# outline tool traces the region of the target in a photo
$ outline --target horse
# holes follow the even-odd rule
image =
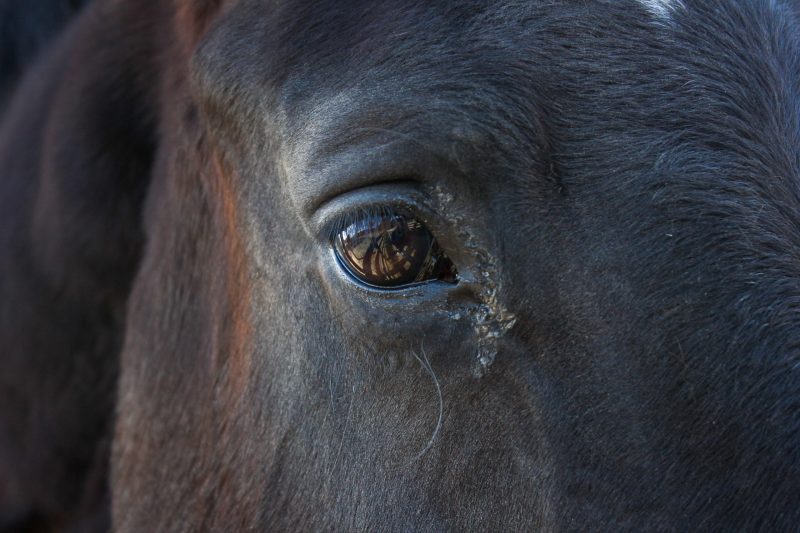
[[[437,3],[414,0],[140,0],[47,1],[60,16],[42,24],[33,8],[19,2],[2,43],[18,60],[0,74],[6,96],[0,110],[0,525],[5,531],[500,530],[793,530],[800,521],[800,14],[794,0],[463,0]]]

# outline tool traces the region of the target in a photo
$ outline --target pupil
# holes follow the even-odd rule
[[[396,287],[422,281],[437,279],[455,282],[455,269],[439,248],[434,238],[422,222],[412,217],[393,214],[369,216],[349,226],[335,238],[335,250],[341,262],[352,275],[368,284],[381,287]]]

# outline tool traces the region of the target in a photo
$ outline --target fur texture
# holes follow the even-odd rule
[[[665,25],[641,1],[431,2],[414,0],[135,2],[94,1],[21,85],[0,130],[0,365],[0,511],[63,528],[107,528],[108,482],[115,531],[380,530],[792,530],[800,519],[800,45],[796,4],[788,1],[682,0]],[[367,290],[341,271],[331,253],[330,222],[393,206],[413,213],[429,227],[460,272],[458,285],[432,283],[396,291]],[[477,362],[494,349],[491,365]]]

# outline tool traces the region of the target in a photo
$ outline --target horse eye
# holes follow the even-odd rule
[[[442,250],[434,237],[424,224],[415,218],[398,214],[367,215],[346,227],[334,237],[334,250],[340,263],[355,278],[368,285],[381,288],[397,288],[420,282],[439,280],[450,283],[457,283],[457,271],[452,262]]]

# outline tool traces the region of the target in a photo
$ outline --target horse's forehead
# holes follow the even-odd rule
[[[400,88],[448,79],[490,79],[493,75],[524,84],[531,72],[540,72],[539,80],[587,67],[571,63],[582,60],[594,62],[599,68],[637,60],[637,52],[647,52],[663,66],[679,62],[684,70],[702,67],[686,58],[687,48],[702,54],[709,45],[699,32],[735,34],[739,39],[756,42],[758,29],[744,24],[742,17],[766,19],[785,16],[776,2],[757,2],[743,6],[734,2],[720,2],[710,7],[678,0],[626,0],[618,2],[544,1],[527,2],[474,0],[444,4],[399,0],[375,2],[315,2],[313,6],[305,1],[284,3],[277,11],[262,3],[240,10],[240,19],[225,31],[247,35],[246,40],[259,41],[247,53],[261,49],[253,58],[273,87],[279,87],[285,103],[339,91],[342,86],[364,85],[379,76]],[[635,70],[626,70],[625,76],[646,75]],[[383,92],[393,88],[388,83]],[[709,56],[719,52],[707,50]]]
[[[778,1],[703,3],[684,0],[626,0],[622,2],[475,0],[443,4],[404,0],[333,2],[286,1],[280,4],[255,0],[238,4],[208,37],[196,63],[211,74],[209,95],[231,95],[231,105],[247,111],[251,123],[256,105],[267,111],[261,114],[286,145],[297,144],[307,156],[318,138],[334,136],[343,142],[341,125],[386,128],[427,112],[431,120],[474,140],[487,133],[518,139],[530,132],[513,132],[514,118],[537,110],[538,98],[559,111],[550,117],[581,113],[593,117],[606,115],[624,130],[638,118],[673,109],[694,122],[687,109],[701,91],[710,99],[728,98],[727,93],[738,94],[743,104],[761,99],[745,74],[774,67],[793,68],[765,57],[782,52],[764,41],[759,26],[769,24],[783,32],[793,24],[771,24],[790,17]],[[730,47],[726,35],[735,36],[746,57]],[[685,102],[660,97],[692,92]],[[506,127],[487,132],[487,125],[503,123]],[[726,95],[713,90],[713,85],[726,86]],[[612,113],[624,101],[627,111]],[[722,120],[712,113],[701,120]],[[571,94],[569,105],[557,102]],[[592,102],[591,110],[578,104]],[[748,20],[758,20],[759,24],[744,24]]]

